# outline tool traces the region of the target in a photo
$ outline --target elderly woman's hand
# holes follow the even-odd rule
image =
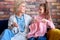
[[[12,27],[18,27],[18,24],[14,22],[12,25],[14,26]]]

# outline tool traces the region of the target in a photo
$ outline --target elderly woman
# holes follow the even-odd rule
[[[25,2],[21,2],[18,8],[17,13],[14,14],[10,16],[8,24],[8,29],[4,30],[4,32],[0,35],[2,35],[0,39],[1,40],[11,40],[11,38],[12,38],[20,32],[22,34],[18,34],[21,36],[20,39],[21,40],[26,40],[21,37],[26,37],[27,32],[28,28],[29,25],[32,19],[29,15],[25,14],[25,7],[26,3]],[[14,29],[19,28],[19,31],[15,33],[14,34],[13,30],[14,26],[16,28]],[[18,38],[16,39],[18,40]],[[17,30],[16,29],[16,31],[17,31]]]

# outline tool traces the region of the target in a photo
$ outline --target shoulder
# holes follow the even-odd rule
[[[24,14],[25,18],[29,18],[32,19],[32,17],[30,15],[26,14]]]
[[[15,15],[11,15],[10,18],[15,17]]]
[[[26,14],[23,15],[25,16],[32,17],[30,15]]]
[[[11,15],[10,18],[11,19],[15,18],[15,15]]]
[[[16,15],[11,15],[9,19],[9,21],[16,22],[17,22],[15,16]]]
[[[9,18],[9,22],[11,20],[12,21],[16,20],[15,15],[11,15]]]

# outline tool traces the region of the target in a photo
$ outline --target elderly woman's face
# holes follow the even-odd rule
[[[25,6],[26,4],[25,3],[21,3],[18,8],[18,12],[20,12],[24,13],[25,11]]]

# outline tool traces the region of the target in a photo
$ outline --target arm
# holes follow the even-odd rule
[[[29,28],[28,28],[31,23],[32,19],[32,17],[28,15],[25,14],[24,16],[25,20],[25,32],[29,32]]]
[[[51,29],[55,29],[55,25],[53,23],[52,19],[50,17],[47,21],[47,19],[42,19],[43,22],[47,22],[47,24]]]
[[[55,29],[55,26],[52,21],[48,21],[48,27],[49,25],[51,29]]]
[[[15,24],[15,20],[13,16],[12,15],[9,19],[8,24],[8,28],[11,29],[14,27],[17,27],[18,26],[16,22]]]
[[[8,23],[8,28],[11,29],[12,29],[12,28],[13,24],[12,26],[13,22],[12,17],[10,17]]]

